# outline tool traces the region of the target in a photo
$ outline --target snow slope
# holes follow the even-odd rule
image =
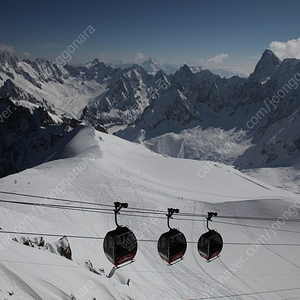
[[[58,198],[70,199],[95,203],[111,204],[115,201],[128,202],[129,207],[147,208],[165,211],[169,207],[179,208],[181,212],[205,214],[209,211],[216,211],[221,216],[237,216],[233,219],[214,218],[210,226],[221,232],[225,244],[220,258],[208,264],[199,256],[195,242],[206,229],[205,218],[176,216],[171,221],[171,226],[179,228],[185,235],[189,243],[184,260],[170,267],[163,262],[156,251],[156,242],[140,241],[135,263],[118,270],[111,279],[90,272],[84,262],[90,260],[96,269],[104,268],[106,275],[112,267],[103,252],[101,239],[81,239],[70,237],[76,235],[102,237],[115,226],[113,214],[91,213],[79,210],[75,211],[1,203],[0,216],[2,230],[7,230],[66,235],[71,245],[74,261],[11,241],[12,236],[20,238],[21,234],[12,234],[4,241],[5,233],[1,233],[0,284],[0,294],[3,299],[71,299],[72,293],[77,299],[208,299],[212,298],[277,300],[282,299],[298,299],[300,274],[299,247],[283,245],[257,245],[257,239],[264,235],[268,244],[286,244],[297,243],[300,231],[296,222],[286,222],[276,231],[264,228],[273,228],[276,221],[240,219],[241,216],[266,218],[279,217],[290,208],[295,206],[296,196],[291,193],[271,186],[241,173],[232,167],[221,164],[173,158],[157,154],[138,144],[132,143],[113,136],[97,132],[88,127],[79,126],[73,138],[60,143],[55,160],[7,177],[0,180],[0,191],[8,191],[45,196],[54,195]],[[124,208],[118,218],[120,224],[128,225],[140,239],[157,241],[160,235],[167,230],[166,219],[155,219],[149,215],[143,218],[127,216]],[[0,194],[0,199],[38,202],[36,198],[31,198]],[[46,242],[53,242],[59,238],[45,236]],[[298,209],[288,219],[298,219]],[[232,243],[247,243],[240,246]]]
[[[249,169],[243,170],[243,173],[262,181],[272,185],[286,190],[291,191],[295,194],[300,194],[300,183],[299,164],[291,167],[285,167],[267,168]]]
[[[42,83],[42,88],[39,88],[31,84],[27,81],[17,74],[13,75],[17,78],[18,87],[20,87],[30,94],[34,96],[37,100],[41,102],[45,99],[48,100],[52,107],[56,110],[58,114],[71,116],[75,118],[79,118],[83,109],[90,101],[94,101],[107,90],[106,84],[100,85],[94,80],[88,81],[83,85],[81,79],[68,78],[64,79],[64,84],[51,81]],[[3,79],[6,80],[9,78],[6,74],[2,74]],[[26,66],[26,63],[22,62],[21,65]],[[33,73],[33,78],[35,78]]]
[[[299,133],[300,135],[299,127],[295,124],[299,124],[300,120],[300,110],[296,110],[292,115],[262,129],[262,133],[260,133],[255,137],[256,143],[245,151],[241,156],[237,158],[234,164],[242,169],[268,167],[297,167],[299,164],[299,158],[300,142]]]
[[[180,132],[178,134],[174,133],[167,133],[151,139],[142,141],[141,143],[150,149],[158,153],[167,155],[172,157],[193,159],[198,160],[205,160],[221,162],[224,164],[233,164],[235,158],[244,153],[246,149],[250,146],[250,139],[248,140],[243,138],[247,134],[243,131],[234,129],[226,131],[220,128],[208,128],[204,130],[199,126],[187,129]],[[240,140],[235,139],[237,136],[241,136]]]

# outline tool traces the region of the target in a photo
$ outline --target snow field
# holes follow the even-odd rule
[[[125,141],[116,137],[96,132],[91,128],[81,126],[73,139],[56,150],[61,159],[46,163],[0,180],[0,191],[4,191],[45,196],[56,193],[56,198],[68,199],[113,205],[114,201],[128,202],[129,208],[136,207],[166,211],[168,207],[179,208],[181,212],[205,214],[209,211],[217,211],[220,217],[213,218],[210,227],[219,231],[225,243],[220,258],[208,264],[198,253],[196,244],[201,234],[207,230],[205,219],[196,217],[185,218],[175,215],[170,224],[183,232],[189,242],[184,260],[172,266],[167,266],[157,253],[156,242],[161,234],[167,230],[166,218],[154,218],[150,214],[142,218],[127,215],[124,208],[118,218],[120,224],[127,225],[143,240],[152,240],[139,243],[135,262],[117,271],[112,279],[90,272],[85,265],[85,261],[90,260],[96,269],[104,268],[106,275],[112,267],[103,252],[101,239],[81,239],[68,237],[73,253],[73,261],[44,251],[11,242],[5,247],[1,234],[0,241],[3,247],[0,263],[0,295],[8,298],[8,291],[13,291],[12,299],[71,299],[71,295],[77,295],[77,299],[168,299],[206,299],[210,297],[228,296],[228,299],[288,299],[298,297],[299,293],[300,263],[297,246],[288,246],[284,244],[296,244],[300,233],[298,223],[289,221],[299,218],[295,209],[280,226],[276,219],[296,205],[297,197],[290,192],[277,188],[241,173],[232,167],[219,164],[166,157],[147,150],[143,146]],[[66,210],[43,207],[34,211],[32,206],[1,203],[0,217],[2,230],[73,235],[103,238],[107,232],[115,227],[113,214]],[[1,199],[39,202],[39,199],[1,194]],[[264,220],[244,220],[242,217],[259,217]],[[58,237],[44,237],[47,242],[57,241]],[[209,171],[202,178],[198,172],[204,168]],[[269,244],[281,244],[285,245],[261,245],[261,240]],[[221,216],[233,216],[233,219],[222,219]],[[11,235],[18,237],[23,234]]]

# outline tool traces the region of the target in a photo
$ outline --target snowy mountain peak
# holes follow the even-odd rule
[[[14,99],[25,100],[32,103],[38,103],[37,99],[29,93],[24,90],[24,89],[17,86],[11,79],[7,79],[4,83],[3,86],[0,87],[0,93],[3,94],[7,93],[8,95]]]
[[[133,78],[137,76],[138,77],[151,79],[150,78],[148,73],[144,68],[137,64],[134,64],[131,68],[127,69],[124,70],[127,71],[123,74],[128,74],[125,76],[129,76],[131,79],[133,75]]]
[[[163,69],[163,68],[159,62],[154,58],[151,58],[147,60],[142,63],[141,65],[144,69],[150,73],[155,73],[162,69]]]
[[[149,59],[143,62],[143,64],[153,64],[159,66],[160,66],[160,63],[154,58],[149,58]]]
[[[90,70],[88,71],[95,70],[99,70],[97,69],[103,70],[108,68],[104,62],[100,62],[96,57],[94,60],[89,62],[85,64],[84,64],[83,68],[87,68],[84,70]],[[73,66],[68,66],[71,67],[75,67]]]
[[[33,62],[38,65],[42,65],[48,62],[46,59],[42,58],[35,58],[37,59]]]
[[[92,65],[95,65],[105,68],[107,67],[105,63],[104,62],[100,62],[97,58],[95,58],[92,63]]]
[[[19,61],[18,57],[15,55],[11,53],[7,52],[4,52],[0,53],[0,65],[3,66],[7,66],[16,67],[16,65]]]
[[[281,63],[280,59],[274,54],[272,50],[268,49],[266,49],[262,55],[261,59],[260,59],[255,68],[254,72],[250,75],[249,80],[252,81],[263,82],[265,81],[273,75],[275,71]]]
[[[140,65],[136,64],[132,65],[132,68],[130,68],[134,71],[140,72],[144,72],[145,71]]]
[[[267,48],[264,52],[263,51],[262,58],[265,57],[276,57],[279,61],[279,59],[271,49]]]
[[[98,64],[96,63],[100,63],[100,62],[96,57],[93,61],[93,63]]]
[[[85,68],[89,69],[93,69],[97,68],[103,70],[108,68],[108,67],[105,63],[100,61],[96,58],[94,60],[89,62],[85,64],[84,65]],[[70,66],[73,67],[75,66]]]
[[[262,63],[266,64],[266,63],[270,65],[279,66],[281,64],[281,60],[277,57],[273,51],[269,49],[266,49],[263,53],[261,58],[258,63],[257,66]]]

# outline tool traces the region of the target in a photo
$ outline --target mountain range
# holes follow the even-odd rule
[[[2,96],[2,113],[9,106],[28,110],[29,115],[18,114],[19,129],[24,122],[38,124],[30,127],[35,136],[38,128],[47,136],[47,147],[51,153],[53,135],[63,135],[52,131],[46,134],[44,128],[45,114],[52,114],[48,119],[55,119],[57,123],[52,124],[57,131],[61,123],[65,129],[71,124],[85,123],[128,140],[140,143],[152,150],[169,156],[199,160],[212,160],[234,165],[239,169],[266,167],[297,166],[300,146],[299,113],[300,104],[299,100],[300,60],[294,59],[279,60],[271,50],[267,49],[259,60],[253,73],[247,78],[235,76],[229,78],[221,77],[208,70],[197,69],[184,65],[172,75],[160,70],[160,64],[151,58],[141,66],[136,64],[124,69],[106,65],[97,59],[82,66],[61,65],[39,58],[34,61],[26,60],[21,61],[12,53],[0,53],[0,92]],[[7,164],[7,148],[12,150],[14,154],[2,175],[15,172],[30,166],[33,145],[37,145],[36,138],[28,138],[28,150],[20,151],[17,143],[12,144],[9,140],[18,139],[16,131],[26,136],[21,129],[9,133],[9,121],[1,128],[2,148],[2,158]],[[22,165],[13,161],[23,161]]]
[[[190,67],[193,72],[198,72],[201,70],[211,70],[215,74],[221,77],[229,78],[233,76],[248,77],[250,73],[249,71],[238,67],[225,67],[209,66],[204,64],[200,65],[191,64]],[[156,74],[160,70],[164,71],[167,74],[172,74],[179,70],[181,66],[180,64],[171,64],[169,63],[163,64],[154,58],[150,58],[139,64],[143,69],[152,74]],[[135,63],[126,63],[122,61],[116,61],[109,63],[109,65],[116,68],[120,67],[122,69],[130,68]]]

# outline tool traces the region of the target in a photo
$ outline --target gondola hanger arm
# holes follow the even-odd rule
[[[117,221],[117,215],[120,214],[120,211],[123,207],[126,208],[128,207],[128,203],[126,203],[114,202],[115,207],[114,211],[115,215],[115,222],[117,226],[117,227],[121,227],[120,226]]]
[[[172,215],[175,213],[179,213],[179,209],[169,208],[168,209],[168,214],[166,214],[167,218],[167,224],[170,230],[171,229],[172,229],[169,224],[170,217],[172,220]]]
[[[216,212],[208,212],[208,216],[206,217],[207,221],[207,224],[206,225],[208,230],[211,230],[208,225],[209,224],[209,220],[210,222],[212,217],[214,217],[212,216],[217,217],[218,213]]]

